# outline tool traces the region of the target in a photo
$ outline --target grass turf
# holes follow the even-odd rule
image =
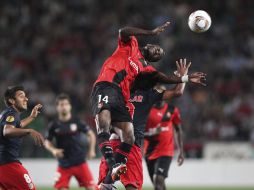
[[[226,187],[228,188],[222,187],[169,187],[168,190],[254,190],[254,187],[244,188],[246,187]],[[47,187],[38,187],[37,190],[54,190],[53,188]],[[80,188],[70,188],[70,190],[83,190]],[[153,188],[143,188],[143,190],[153,190]],[[119,190],[124,190],[120,188],[119,188]]]

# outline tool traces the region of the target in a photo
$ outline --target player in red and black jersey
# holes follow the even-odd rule
[[[135,79],[139,76],[143,76],[151,81],[154,86],[157,82],[164,83],[183,83],[182,79],[186,82],[188,79],[192,82],[200,84],[205,77],[204,73],[197,72],[189,76],[183,78],[174,75],[170,76],[167,76],[157,71],[147,63],[151,62],[155,62],[160,60],[164,54],[164,52],[162,48],[156,45],[149,44],[140,49],[138,45],[138,42],[135,36],[146,35],[154,35],[161,34],[169,24],[168,22],[152,30],[144,30],[139,28],[127,27],[120,30],[118,46],[115,52],[104,63],[98,78],[95,83],[92,93],[92,101],[93,113],[96,120],[99,146],[103,155],[106,159],[110,167],[111,177],[105,179],[104,183],[112,183],[122,173],[126,170],[125,164],[127,161],[128,155],[134,142],[134,138],[132,120],[132,116],[134,108],[132,104],[128,101],[130,97],[130,89],[132,86]],[[109,129],[112,124],[122,130],[123,134],[123,142],[116,151],[114,156],[109,140],[110,134]]]
[[[177,141],[178,147],[179,145],[178,165],[182,165],[184,160],[183,147],[182,132],[180,112],[178,108],[163,101],[158,101],[152,108],[150,111],[146,126],[146,137],[144,143],[144,150],[146,161],[147,166],[150,177],[154,185],[154,189],[162,190],[166,190],[165,179],[168,175],[168,171],[174,154],[174,130],[176,131]]]
[[[35,143],[41,146],[45,142],[41,134],[32,129],[23,129],[28,125],[38,116],[39,110],[42,106],[39,104],[34,107],[30,115],[26,118],[22,120],[20,118],[20,113],[27,110],[27,105],[28,99],[26,95],[22,86],[14,86],[8,88],[4,94],[7,107],[0,115],[0,189],[7,190],[15,189],[30,190],[34,190],[36,189],[26,169],[22,165],[18,158],[21,145],[22,137],[29,135],[34,139]]]
[[[129,101],[134,104],[135,108],[133,120],[135,141],[128,158],[127,166],[128,170],[119,177],[121,181],[127,190],[142,190],[143,178],[142,158],[141,145],[144,139],[144,135],[146,123],[150,110],[154,104],[159,101],[166,100],[170,100],[174,97],[178,97],[182,95],[185,87],[185,83],[182,83],[175,86],[175,88],[165,90],[158,87],[144,90],[135,90],[131,92],[131,97]],[[102,158],[100,166],[99,180],[99,184],[102,188],[100,189],[114,189],[114,187],[103,183],[101,183],[106,176],[108,171],[108,167],[105,158]],[[121,138],[122,132],[115,127],[115,133],[111,133],[110,142],[113,148],[113,151],[117,149],[121,142]],[[178,67],[178,71],[182,74],[186,74],[190,65],[186,65],[186,60],[180,60]]]
[[[60,190],[64,190],[69,189],[69,183],[72,176],[76,178],[78,182],[80,187],[84,187],[88,190],[95,190],[95,185],[92,174],[86,161],[86,157],[89,158],[93,158],[95,155],[95,146],[96,142],[94,134],[90,127],[72,115],[71,110],[72,109],[70,97],[66,94],[59,94],[56,99],[56,108],[58,116],[55,120],[50,123],[47,132],[45,144],[46,149],[49,150],[58,161],[58,165],[56,179],[54,187]],[[86,143],[89,139],[89,147],[87,151]],[[52,141],[55,140],[55,143]]]

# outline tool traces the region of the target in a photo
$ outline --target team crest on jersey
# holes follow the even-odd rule
[[[13,122],[15,120],[14,116],[9,116],[6,118],[6,122]]]
[[[74,123],[70,125],[71,132],[72,131],[74,132],[77,131],[77,127],[78,129],[77,124]]]

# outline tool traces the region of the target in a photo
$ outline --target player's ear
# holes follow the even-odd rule
[[[10,105],[14,105],[15,104],[15,100],[13,98],[9,98],[8,101],[8,102]]]

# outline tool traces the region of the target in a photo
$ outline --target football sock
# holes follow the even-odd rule
[[[132,146],[133,145],[127,144],[129,143],[122,142],[119,146],[115,153],[115,162],[118,163],[122,163],[126,164],[128,159],[128,156],[131,150]]]
[[[98,141],[99,147],[109,167],[109,168],[113,168],[112,167],[115,163],[115,159],[113,155],[113,150],[111,145],[109,141],[110,135],[109,133],[103,132],[99,134],[98,135]]]

